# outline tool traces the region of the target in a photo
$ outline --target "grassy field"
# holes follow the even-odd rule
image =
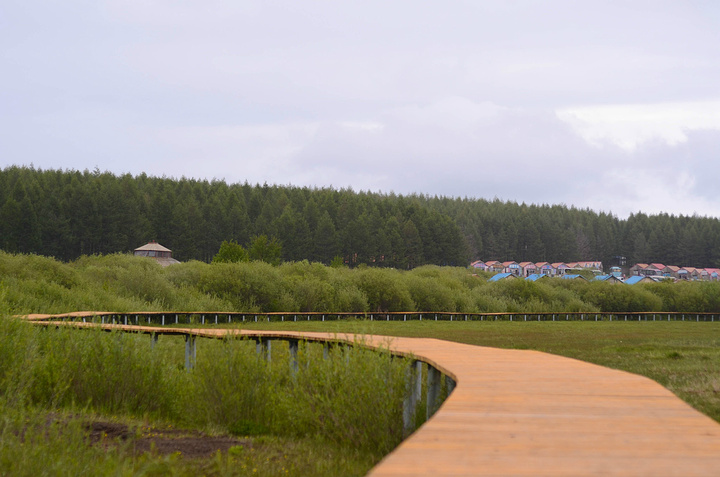
[[[199,340],[196,368],[185,370],[183,337],[162,336],[154,347],[148,335],[41,327],[0,315],[0,475],[265,475],[314,476],[363,475],[403,439],[402,409],[409,361],[390,358],[389,353],[350,347],[333,347],[325,360],[322,344],[300,344],[297,369],[289,366],[289,350],[285,342],[272,347],[272,361],[257,355],[254,340]]]
[[[361,333],[394,336],[429,337],[482,346],[540,350],[646,376],[658,382],[700,411],[720,422],[720,323],[672,322],[498,322],[431,321],[392,322],[353,320],[318,323],[314,322],[252,323],[242,327],[250,329],[294,330]]]

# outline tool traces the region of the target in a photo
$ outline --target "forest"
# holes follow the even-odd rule
[[[0,170],[0,249],[12,253],[33,253],[69,261],[85,255],[127,252],[153,239],[171,249],[178,260],[212,261],[224,240],[248,246],[254,237],[263,235],[275,239],[281,246],[281,260],[289,262],[305,260],[329,264],[338,257],[351,268],[362,264],[408,270],[425,264],[465,266],[473,260],[559,261],[600,260],[608,267],[622,256],[630,263],[650,262],[699,267],[720,267],[720,220],[712,217],[634,214],[623,220],[610,213],[564,206],[471,198],[407,195],[339,189],[271,185],[229,184],[224,181],[112,174],[100,171],[50,170],[13,166]]]

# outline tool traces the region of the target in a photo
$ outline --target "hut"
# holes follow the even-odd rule
[[[172,257],[172,251],[154,241],[152,241],[140,247],[139,247],[134,250],[134,256],[140,256],[147,257],[155,260],[163,267],[179,263],[181,263]]]

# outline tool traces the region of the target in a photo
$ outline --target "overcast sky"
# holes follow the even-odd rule
[[[365,0],[361,1],[69,0],[59,1],[3,0],[0,8],[0,167],[31,164],[42,169],[84,169],[247,182],[467,197],[569,205],[626,216],[635,212],[720,216],[720,4],[717,0],[489,1]]]

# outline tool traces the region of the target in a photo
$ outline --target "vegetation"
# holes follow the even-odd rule
[[[360,267],[353,269],[303,261],[274,266],[261,261],[207,264],[194,261],[163,268],[150,259],[122,254],[103,256],[85,256],[69,263],[34,255],[16,255],[0,252],[0,306],[11,314],[36,313],[57,313],[81,310],[116,311],[184,311],[307,312],[445,311],[450,312],[622,312],[627,311],[720,312],[720,282],[659,283],[630,285],[550,279],[534,282],[515,280],[487,283],[487,276],[478,276],[463,268],[424,266],[407,271],[383,268]]]
[[[0,475],[52,475],[173,474],[257,475],[259,467],[261,475],[361,475],[403,439],[402,404],[405,393],[405,374],[408,363],[403,359],[390,359],[388,352],[375,352],[356,347],[331,349],[329,359],[323,359],[322,345],[301,345],[296,370],[289,366],[288,348],[276,343],[270,363],[255,352],[255,343],[239,339],[198,341],[197,366],[189,372],[183,368],[183,338],[162,336],[154,348],[147,336],[102,332],[98,330],[44,329],[3,316],[0,321]],[[155,427],[177,426],[249,438],[222,455],[196,462],[155,454],[136,456],[132,444]],[[125,441],[100,439],[111,451],[88,447],[85,422],[98,418],[139,422]],[[57,471],[42,466],[51,461]],[[197,464],[206,467],[198,473]]]
[[[610,214],[559,206],[415,195],[408,196],[341,190],[242,184],[124,175],[84,171],[39,170],[23,167],[7,167],[0,171],[0,249],[10,252],[35,253],[71,261],[83,255],[129,251],[153,239],[172,249],[175,257],[184,261],[194,259],[208,262],[215,256],[223,241],[233,241],[249,248],[252,236],[274,237],[282,244],[281,259],[287,261],[309,260],[328,264],[338,255],[349,266],[367,265],[405,269],[427,264],[463,266],[473,260],[559,261],[600,260],[609,266],[615,256],[626,256],[630,262],[658,262],[682,266],[720,267],[720,220],[708,217],[634,214],[624,221]]]

